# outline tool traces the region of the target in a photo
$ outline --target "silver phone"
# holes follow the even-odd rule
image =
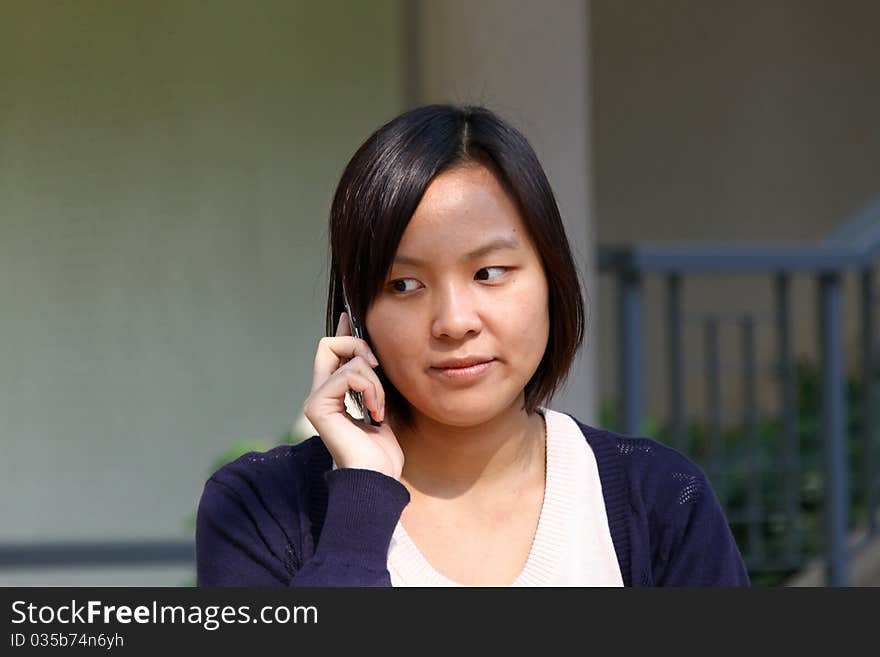
[[[370,413],[364,401],[362,392],[350,390],[346,394],[351,397],[352,403],[361,414],[364,420],[368,421],[373,426],[381,426],[381,422],[375,420]],[[358,322],[353,315],[350,309],[344,285],[342,284],[343,299],[351,330],[353,336],[357,338],[364,339]]]

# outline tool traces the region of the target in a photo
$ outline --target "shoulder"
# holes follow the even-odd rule
[[[263,452],[249,452],[226,464],[213,473],[205,483],[198,507],[195,533],[197,574],[199,586],[260,585],[275,586],[286,583],[301,565],[303,556],[302,548],[306,525],[304,519],[310,507],[308,480],[310,471],[330,464],[322,458],[322,444],[317,437],[296,445],[281,445]]]
[[[610,480],[627,500],[619,514],[628,518],[629,531],[624,543],[633,547],[632,565],[642,582],[662,586],[749,586],[749,579],[746,567],[719,500],[702,468],[679,451],[650,438],[626,436],[580,424],[587,440],[597,453],[597,461],[603,460],[606,473],[618,473],[617,484]],[[604,488],[607,478],[602,476],[600,463],[600,477]]]
[[[321,474],[332,467],[332,458],[320,438],[315,436],[295,445],[280,445],[265,451],[254,451],[246,453],[221,467],[209,477],[205,484],[200,506],[232,505],[249,509],[258,507],[271,512],[275,508],[291,509],[296,507],[301,509],[308,501],[308,486],[315,473]]]
[[[329,469],[332,465],[332,458],[318,435],[312,437],[294,445],[279,445],[262,452],[248,452],[231,461],[220,468],[210,476],[209,481],[214,481],[235,488],[251,483],[271,482],[280,479],[288,483],[292,479],[297,479],[308,475],[311,470],[322,468]]]
[[[656,511],[697,504],[705,496],[713,494],[705,473],[699,465],[677,450],[651,438],[630,436],[587,425],[573,417],[595,455],[604,485],[625,487],[630,502]]]
[[[660,585],[748,586],[747,571],[718,499],[701,467],[682,453],[653,439],[629,436],[589,426],[570,416],[577,424],[595,455],[612,536],[625,582]]]

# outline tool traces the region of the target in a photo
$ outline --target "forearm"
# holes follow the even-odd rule
[[[387,567],[387,553],[393,531],[403,509],[409,501],[409,493],[400,482],[374,471],[343,468],[326,473],[328,496],[326,513],[315,554],[302,560],[300,537],[282,533],[271,513],[263,507],[246,504],[232,488],[214,480],[208,481],[200,504],[197,525],[197,569],[199,586],[349,586],[358,587],[391,585]]]

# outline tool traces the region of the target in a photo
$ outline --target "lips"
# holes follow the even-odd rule
[[[465,368],[480,364],[486,363],[495,359],[490,356],[470,356],[460,358],[448,359],[440,362],[432,366],[435,369],[456,369]]]
[[[432,367],[430,370],[431,375],[446,383],[453,384],[469,384],[480,380],[489,375],[489,372],[494,369],[496,360],[492,359],[480,361],[472,358],[470,360],[472,364],[460,367]],[[462,359],[457,362],[468,362],[468,359]],[[445,363],[455,361],[445,361]]]

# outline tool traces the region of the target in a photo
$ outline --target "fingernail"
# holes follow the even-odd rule
[[[372,353],[368,353],[368,357],[370,361],[373,365],[378,365],[378,361],[374,354]]]

